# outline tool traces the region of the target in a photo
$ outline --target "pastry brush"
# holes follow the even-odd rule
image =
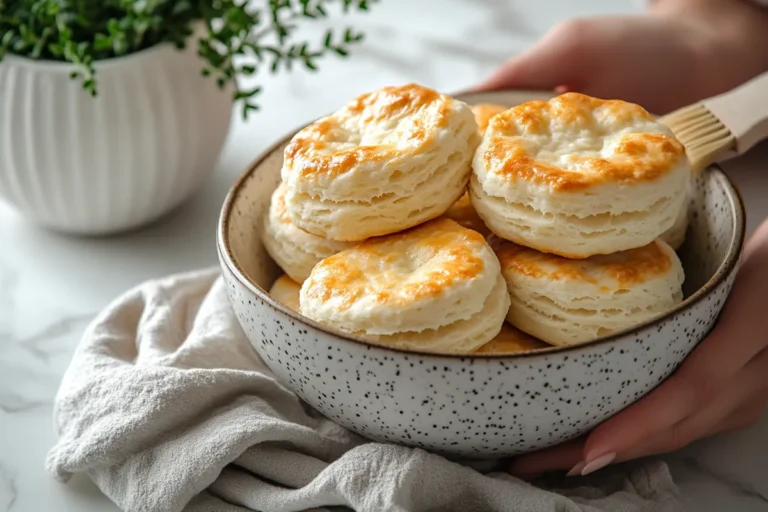
[[[712,163],[743,154],[759,142],[768,138],[768,73],[764,73],[730,91],[682,108],[664,116],[660,120],[669,127],[684,146],[693,171],[699,172]]]

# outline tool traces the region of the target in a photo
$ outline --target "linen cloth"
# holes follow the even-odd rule
[[[367,441],[323,417],[280,383],[255,352],[238,324],[217,269],[208,269],[145,283],[112,302],[88,327],[61,384],[55,403],[54,421],[58,440],[47,457],[47,469],[64,482],[74,473],[85,472],[121,509],[132,512],[210,512],[350,510],[362,512],[478,511],[561,512],[670,512],[682,510],[669,470],[661,461],[628,469],[610,468],[586,479],[560,479],[548,490],[506,475],[495,461],[462,464],[419,449]]]

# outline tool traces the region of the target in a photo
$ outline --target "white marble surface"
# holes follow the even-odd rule
[[[326,61],[319,75],[300,72],[287,76],[265,78],[262,112],[245,124],[235,114],[232,134],[217,171],[200,192],[179,210],[147,229],[123,236],[98,239],[69,238],[38,229],[17,216],[10,208],[0,204],[0,445],[0,512],[74,511],[85,512],[117,510],[86,477],[77,477],[67,485],[58,484],[43,470],[44,457],[54,441],[50,408],[61,376],[87,322],[117,294],[144,280],[215,263],[214,230],[219,208],[228,187],[251,159],[288,130],[328,111],[357,93],[389,83],[417,81],[448,91],[463,89],[486,75],[499,61],[527,46],[558,20],[571,16],[637,10],[637,3],[631,0],[574,1],[570,0],[514,1],[440,0],[438,12],[430,1],[382,0],[369,15],[354,22],[367,30],[368,42],[347,61]],[[768,512],[768,414],[761,423],[748,430],[700,443],[670,457],[674,474],[692,511]],[[742,188],[749,209],[751,230],[768,214],[768,147],[764,146],[751,155],[726,167]]]

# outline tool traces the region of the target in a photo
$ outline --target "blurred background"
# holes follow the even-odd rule
[[[19,217],[0,201],[0,232],[4,239],[0,257],[0,290],[16,287],[30,290],[30,296],[15,294],[14,314],[2,315],[5,330],[32,328],[19,314],[31,307],[43,319],[61,308],[85,314],[93,312],[123,290],[148,278],[216,264],[215,227],[222,200],[233,181],[258,154],[291,130],[333,110],[355,95],[385,85],[414,81],[450,93],[476,85],[499,63],[533,43],[556,23],[570,17],[603,13],[641,12],[639,4],[633,0],[547,1],[480,0],[421,2],[405,0],[379,0],[368,13],[332,18],[329,24],[341,27],[351,25],[367,34],[364,43],[354,47],[346,60],[330,56],[321,61],[320,71],[314,73],[297,66],[292,72],[273,75],[264,72],[249,80],[264,87],[259,99],[261,110],[244,122],[238,107],[233,110],[231,131],[215,172],[185,204],[156,223],[132,233],[106,238],[71,238],[42,230]],[[327,23],[303,25],[302,38],[320,39]],[[38,272],[19,275],[22,269],[37,268]],[[84,270],[98,280],[83,280]],[[70,296],[65,305],[59,302],[63,293]],[[36,292],[44,287],[50,300]]]

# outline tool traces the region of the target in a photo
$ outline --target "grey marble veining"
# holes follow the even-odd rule
[[[43,471],[44,456],[54,441],[51,406],[59,381],[87,324],[112,298],[144,280],[168,274],[216,264],[214,230],[221,203],[231,183],[255,156],[288,131],[337,107],[353,95],[386,84],[415,80],[450,92],[467,88],[488,74],[496,64],[529,46],[553,24],[570,16],[637,11],[639,3],[632,0],[596,0],[577,2],[570,0],[441,0],[432,3],[409,0],[380,0],[369,15],[348,20],[366,31],[368,41],[347,60],[325,60],[318,75],[300,70],[290,75],[263,77],[264,90],[261,114],[244,124],[235,112],[230,140],[219,163],[219,170],[196,195],[176,212],[140,232],[104,239],[77,239],[46,232],[26,223],[7,207],[0,203],[0,233],[4,237],[0,257],[0,512],[33,512],[53,510],[88,512],[117,510],[84,475],[76,477],[67,485],[59,484]],[[768,512],[768,416],[750,429],[698,443],[667,458],[692,512]],[[768,214],[768,145],[726,168],[740,186],[748,206],[750,230]]]

